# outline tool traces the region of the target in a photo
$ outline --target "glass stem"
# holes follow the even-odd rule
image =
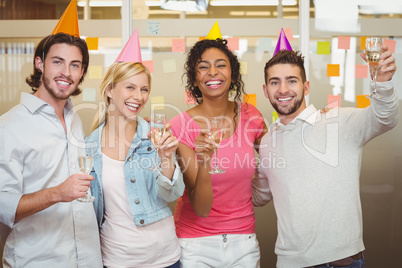
[[[155,164],[154,164],[156,168],[157,166],[157,159],[158,149],[160,148],[156,148],[155,151],[155,158],[154,156],[155,160],[154,158]]]
[[[219,164],[218,157],[218,147],[215,152],[216,155],[215,168],[218,168],[218,162]]]
[[[372,92],[376,93],[376,81],[377,77],[378,67],[374,67],[373,77],[374,83],[374,91]]]

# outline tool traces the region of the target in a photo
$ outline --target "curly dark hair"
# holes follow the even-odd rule
[[[284,50],[280,50],[279,52],[266,63],[264,70],[265,83],[267,83],[268,73],[267,71],[269,67],[270,67],[277,64],[289,64],[298,66],[300,69],[300,73],[302,80],[303,83],[306,82],[306,75],[304,65],[304,56],[302,56],[301,52],[295,51]]]
[[[48,36],[42,39],[38,45],[35,51],[33,63],[33,74],[32,74],[26,78],[26,82],[31,88],[35,92],[37,91],[41,83],[41,78],[42,74],[41,70],[37,69],[35,66],[35,58],[39,56],[44,64],[45,59],[51,47],[55,44],[66,44],[70,45],[75,46],[80,49],[83,58],[82,61],[83,75],[79,82],[80,85],[83,81],[87,71],[89,63],[89,57],[88,48],[86,42],[82,39],[68,34],[62,33],[56,33],[58,34]],[[83,91],[78,88],[70,95],[78,95]]]
[[[230,90],[235,92],[234,102],[239,103],[242,101],[242,94],[245,94],[244,85],[240,72],[240,64],[236,55],[235,55],[228,49],[226,40],[219,39],[213,40],[204,39],[196,43],[189,52],[185,66],[185,73],[182,75],[187,77],[186,91],[190,92],[199,105],[203,102],[202,94],[198,86],[193,86],[196,82],[197,69],[196,67],[201,60],[201,57],[205,50],[212,48],[216,48],[220,50],[228,57],[230,61],[231,71],[231,81]]]

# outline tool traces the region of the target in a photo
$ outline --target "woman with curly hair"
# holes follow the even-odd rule
[[[177,151],[179,164],[183,171],[186,188],[182,197],[178,200],[174,215],[177,235],[182,248],[181,263],[183,267],[259,267],[260,255],[259,246],[255,234],[255,219],[252,200],[252,180],[256,164],[254,152],[266,130],[266,126],[260,112],[253,106],[242,103],[242,96],[245,92],[240,72],[240,65],[236,56],[228,49],[226,40],[219,39],[213,40],[206,39],[196,43],[189,53],[185,67],[187,80],[186,90],[196,99],[198,105],[178,115],[171,120],[172,131],[179,142]],[[222,140],[220,144],[214,143],[210,138],[211,134],[208,128],[210,116],[223,118]],[[219,166],[226,171],[221,174],[210,174],[211,165],[215,165],[214,147],[219,147]]]

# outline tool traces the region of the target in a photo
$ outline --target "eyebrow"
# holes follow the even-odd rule
[[[223,59],[218,59],[213,62],[221,62],[219,61],[229,62],[227,60]],[[209,63],[209,61],[203,60],[199,60],[201,61],[197,64],[202,63]]]
[[[57,59],[63,61],[65,61],[65,59],[59,56],[54,56],[50,58],[53,59]],[[82,61],[78,60],[72,60],[72,63],[82,63]]]
[[[285,80],[295,79],[299,80],[300,79],[296,76],[287,76],[286,75]],[[282,80],[278,77],[273,77],[268,80],[268,81],[275,80]]]

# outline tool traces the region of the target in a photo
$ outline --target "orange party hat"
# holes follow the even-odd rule
[[[137,27],[127,42],[117,58],[115,62],[142,62],[138,32],[138,31]]]
[[[77,10],[77,5],[76,0],[71,0],[70,4],[68,6],[64,12],[58,23],[54,29],[52,33],[52,35],[54,35],[61,32],[64,33],[69,34],[76,37],[79,37],[78,17]]]
[[[206,39],[211,40],[222,39],[222,37],[219,26],[217,21],[216,21],[206,38]]]

